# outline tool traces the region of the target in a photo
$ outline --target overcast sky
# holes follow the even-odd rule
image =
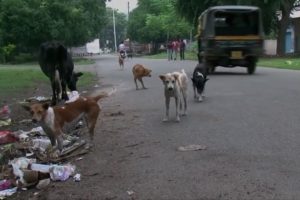
[[[118,9],[119,12],[123,12],[123,13],[127,14],[128,10],[128,1],[129,3],[129,8],[131,12],[134,8],[138,7],[137,6],[137,0],[111,0],[111,1],[106,3],[107,7],[112,7],[110,8]]]

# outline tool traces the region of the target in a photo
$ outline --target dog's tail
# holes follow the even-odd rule
[[[115,94],[116,89],[114,88],[109,92],[102,92],[96,96],[92,97],[96,102],[103,98],[111,96],[114,92]]]

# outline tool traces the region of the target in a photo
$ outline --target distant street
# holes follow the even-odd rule
[[[82,175],[82,180],[78,183],[71,181],[62,184],[48,191],[48,199],[61,199],[65,198],[80,199],[118,199],[189,200],[246,199],[250,200],[263,199],[271,199],[282,200],[299,199],[300,191],[300,71],[295,71],[264,68],[258,67],[256,74],[248,75],[245,68],[217,68],[215,74],[209,76],[207,84],[205,101],[201,103],[194,102],[191,81],[189,86],[188,107],[188,117],[182,117],[180,123],[175,123],[174,102],[171,103],[171,121],[167,123],[162,122],[165,111],[163,89],[163,85],[158,76],[164,73],[182,69],[190,76],[197,61],[173,61],[136,58],[125,60],[125,71],[120,71],[116,56],[103,56],[98,56],[94,65],[80,68],[95,72],[99,78],[99,89],[108,91],[115,87],[116,93],[101,102],[102,109],[101,118],[97,125],[94,150],[75,163]],[[132,66],[137,63],[143,64],[153,70],[151,78],[144,78],[145,86],[150,89],[136,91],[131,71]],[[180,152],[176,148],[190,144],[198,144],[207,146],[207,150]],[[69,192],[64,192],[67,186]]]

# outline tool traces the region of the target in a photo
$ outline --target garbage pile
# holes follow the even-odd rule
[[[81,177],[80,174],[76,174],[76,169],[75,165],[70,164],[71,159],[78,157],[89,152],[89,150],[86,146],[86,141],[81,137],[86,130],[82,121],[78,122],[76,126],[72,126],[72,130],[64,130],[69,135],[64,135],[63,151],[59,153],[53,149],[49,138],[40,126],[32,127],[29,131],[22,130],[12,131],[8,129],[11,123],[9,106],[5,106],[0,109],[0,192],[0,200],[12,195],[18,191],[26,190],[33,187],[40,189],[44,189],[53,181],[65,181],[72,177],[74,178],[74,181],[80,181]],[[24,119],[21,123],[26,122],[31,123],[29,119]]]

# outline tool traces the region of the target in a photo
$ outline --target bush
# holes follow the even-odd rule
[[[33,54],[27,53],[21,53],[17,55],[16,55],[12,61],[12,63],[17,64],[24,63],[28,62],[37,61],[37,60],[36,56],[31,55]]]

